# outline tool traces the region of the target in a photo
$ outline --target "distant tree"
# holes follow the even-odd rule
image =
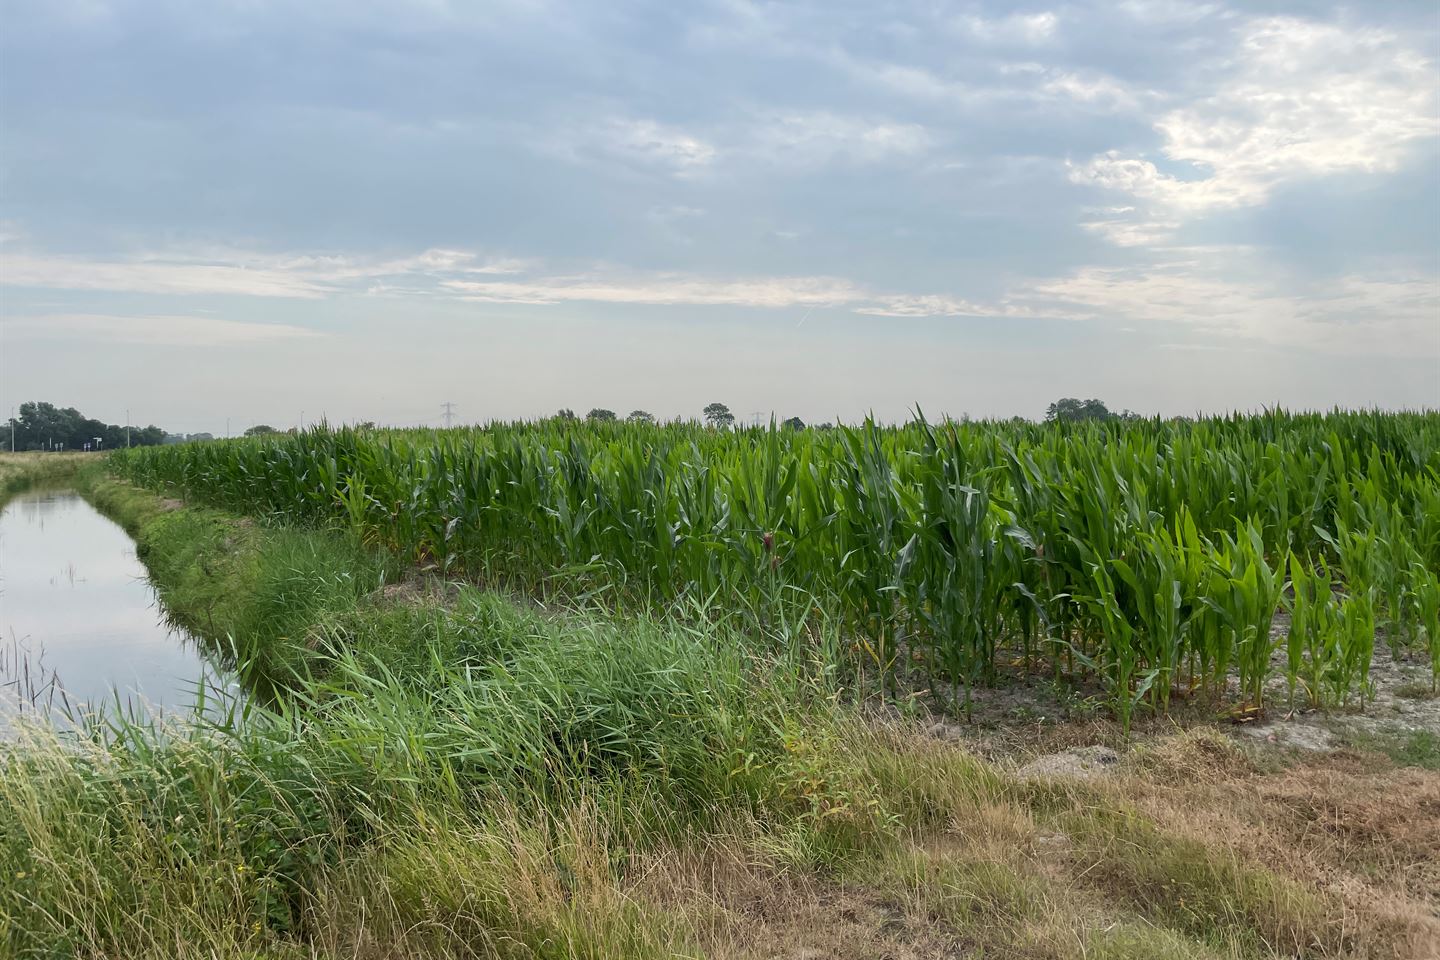
[[[782,422],[782,427],[793,430],[803,430],[806,426],[805,422],[798,416],[792,416]]]
[[[1064,422],[1075,422],[1093,420],[1109,420],[1115,416],[1102,401],[1096,399],[1080,400],[1076,398],[1061,398],[1048,406],[1045,419],[1049,423]]]
[[[645,410],[636,409],[631,411],[626,418],[628,422],[637,423],[649,423],[653,424],[655,420],[654,416]]]
[[[266,424],[256,424],[246,429],[243,435],[247,437],[274,434],[278,432],[274,427]]]
[[[82,450],[88,444],[105,451],[127,445],[127,428],[85,417],[76,408],[59,408],[48,402],[27,402],[20,405],[17,416],[8,420],[0,431],[0,446],[9,449],[12,444],[16,450],[50,450],[59,449]],[[132,446],[153,445],[163,439],[163,431],[153,426],[142,428],[131,426],[128,432],[128,441]]]
[[[374,421],[363,421],[355,424],[354,429],[361,431],[371,431],[377,428]]]
[[[603,408],[593,408],[588,413],[586,419],[591,421],[610,422],[616,420],[616,414],[611,410]]]
[[[573,410],[569,408],[561,408],[555,416],[555,419],[569,421],[573,421],[578,419]]]
[[[734,424],[735,417],[726,404],[715,402],[707,405],[702,412],[706,423],[713,427],[728,427]]]

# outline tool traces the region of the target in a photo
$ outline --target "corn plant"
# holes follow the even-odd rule
[[[1293,552],[1289,557],[1290,597],[1288,603],[1290,622],[1287,638],[1287,675],[1289,699],[1293,709],[1297,682],[1304,683],[1309,704],[1316,707],[1324,702],[1330,681],[1336,677],[1336,664],[1340,656],[1339,633],[1339,606],[1334,595],[1330,571],[1322,559],[1311,564]]]
[[[876,675],[889,690],[913,677],[946,691],[988,682],[1012,662],[1065,679],[1099,678],[1124,716],[1144,699],[1160,708],[1184,684],[1218,695],[1234,675],[1254,700],[1274,669],[1317,686],[1312,648],[1327,657],[1321,676],[1362,678],[1359,667],[1333,672],[1342,646],[1356,656],[1367,605],[1398,656],[1423,637],[1433,651],[1436,631],[1427,625],[1434,571],[1440,568],[1440,414],[1294,414],[1276,410],[1256,416],[1061,425],[1012,422],[866,424],[823,431],[547,421],[446,430],[361,430],[321,427],[298,434],[118,451],[110,463],[124,478],[223,508],[307,526],[343,525],[371,544],[421,566],[540,593],[599,599],[624,612],[720,598],[768,633],[802,595],[844,628],[849,641],[837,667]],[[1327,575],[1345,595],[1334,630],[1300,633],[1301,656],[1272,669],[1270,627],[1288,569],[1293,590],[1298,556],[1301,580]]]

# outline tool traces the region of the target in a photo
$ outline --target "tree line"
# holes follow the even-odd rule
[[[727,404],[716,402],[707,405],[702,412],[702,418],[707,425],[717,428],[727,428],[735,425],[736,419]],[[597,407],[590,410],[583,419],[599,422],[614,422],[620,419],[616,412],[610,409]],[[642,409],[635,409],[623,418],[630,423],[656,423],[657,419],[654,415]],[[781,421],[781,426],[790,429],[805,429],[807,425],[800,417],[790,417]],[[556,413],[555,418],[561,420],[576,420],[580,419],[572,409],[562,408]],[[812,425],[818,428],[827,428],[832,425],[826,423]]]
[[[209,433],[187,434],[169,433],[154,425],[142,427],[108,424],[86,417],[74,408],[59,408],[47,402],[28,402],[19,406],[19,416],[8,419],[0,439],[0,449],[18,451],[108,449],[124,446],[147,446],[189,441],[214,439]],[[1138,419],[1139,415],[1131,411],[1112,412],[1102,400],[1094,399],[1062,398],[1048,405],[1045,422],[1060,423],[1094,420]],[[736,418],[726,403],[714,402],[703,407],[702,418],[710,427],[727,428],[735,426]],[[779,423],[785,429],[830,429],[830,423],[807,424],[801,418],[792,416]],[[621,419],[613,410],[595,407],[584,418],[592,421],[611,422]],[[637,409],[624,416],[626,421],[636,423],[655,423],[658,419],[646,410]],[[282,432],[266,424],[257,424],[243,431],[247,437]],[[580,420],[573,410],[566,408],[557,412],[556,419]],[[359,426],[373,428],[373,422]]]
[[[19,451],[109,449],[127,446],[150,446],[187,440],[212,439],[209,434],[171,434],[154,425],[142,426],[109,424],[85,416],[73,407],[61,408],[46,402],[28,402],[20,405],[17,416],[9,418],[0,432],[0,449]]]
[[[1112,412],[1104,402],[1098,399],[1063,398],[1049,404],[1044,420],[1051,423],[1080,422],[1090,420],[1140,420],[1140,415],[1127,409],[1118,413]],[[737,420],[727,404],[716,402],[707,405],[702,412],[702,418],[710,427],[723,428],[732,427]],[[585,419],[593,421],[612,422],[619,419],[614,410],[596,407],[587,412]],[[636,423],[656,423],[656,418],[647,411],[637,408],[624,417],[626,421]],[[800,417],[790,417],[781,421],[781,426],[790,429],[804,429],[808,426]],[[563,408],[556,413],[557,420],[579,420],[573,409]],[[831,427],[828,423],[811,425],[821,429]]]

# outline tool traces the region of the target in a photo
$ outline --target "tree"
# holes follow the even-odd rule
[[[799,416],[794,416],[787,419],[782,422],[782,427],[793,430],[801,430],[805,429],[806,424]]]
[[[626,418],[628,422],[637,423],[646,423],[653,424],[655,420],[654,416],[646,411],[637,409],[631,411]]]
[[[561,408],[555,416],[555,419],[565,421],[574,421],[578,419],[573,410],[569,408]]]
[[[152,425],[142,428],[135,429],[129,442],[134,446],[144,446],[159,445],[165,442],[166,433],[161,428]]]
[[[726,404],[715,402],[707,405],[702,412],[706,423],[713,427],[728,427],[734,424],[735,417]]]
[[[616,420],[616,414],[611,410],[603,408],[592,408],[587,415],[587,420],[601,422],[611,422]]]
[[[1045,419],[1049,423],[1077,422],[1094,420],[1105,421],[1115,417],[1101,400],[1096,399],[1080,400],[1076,398],[1061,398],[1048,406]]]
[[[74,408],[58,408],[52,403],[31,401],[20,405],[17,417],[9,419],[0,432],[0,444],[7,449],[13,444],[15,450],[36,450],[59,449],[82,450],[87,443],[104,450],[124,447],[127,442],[127,430],[124,426],[109,424],[84,416]],[[145,428],[132,427],[129,431],[129,443],[136,446],[157,444],[163,437],[163,431],[153,425]]]
[[[275,428],[266,424],[257,424],[247,428],[244,432],[244,436],[250,437],[278,433]]]

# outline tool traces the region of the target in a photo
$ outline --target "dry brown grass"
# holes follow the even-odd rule
[[[1167,831],[1199,837],[1212,846],[1222,845],[1344,904],[1344,939],[1358,957],[1440,957],[1440,773],[1396,766],[1377,755],[1347,751],[1309,756],[1294,766],[1265,771],[1245,750],[1217,734],[1200,732],[1175,738],[1154,748],[1140,768],[1116,787]]]

